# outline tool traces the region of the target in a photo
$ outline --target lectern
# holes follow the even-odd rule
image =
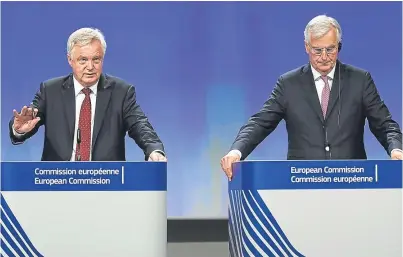
[[[234,178],[229,184],[229,244],[230,256],[275,256],[288,257],[295,256],[318,257],[402,257],[402,162],[389,160],[337,161],[245,161],[234,164]]]
[[[27,256],[64,257],[126,257],[136,256],[147,257],[165,257],[167,240],[167,210],[166,205],[167,167],[165,162],[2,162],[1,167],[1,248],[2,256],[14,256],[23,257]]]

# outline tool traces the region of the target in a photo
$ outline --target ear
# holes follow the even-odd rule
[[[310,52],[310,48],[307,42],[305,40],[305,49],[307,54],[311,53]]]
[[[73,61],[70,55],[68,53],[67,55],[67,59],[70,66],[72,67],[72,63]]]

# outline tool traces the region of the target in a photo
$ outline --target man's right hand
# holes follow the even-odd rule
[[[13,129],[18,133],[23,134],[31,131],[36,125],[39,122],[40,118],[36,116],[38,112],[38,109],[29,108],[26,106],[24,106],[19,114],[16,110],[13,110],[14,118]]]
[[[240,161],[241,156],[235,151],[230,151],[227,155],[222,158],[220,163],[221,163],[222,170],[225,172],[230,182],[232,179],[232,175],[233,177],[232,170],[232,164],[236,162]]]

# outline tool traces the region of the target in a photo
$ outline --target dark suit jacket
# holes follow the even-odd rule
[[[242,127],[231,148],[241,151],[244,160],[277,126],[281,120],[285,119],[288,136],[288,159],[320,160],[325,159],[367,159],[366,152],[364,148],[364,130],[365,120],[368,119],[370,129],[389,155],[392,149],[402,149],[402,136],[399,126],[393,119],[387,107],[380,97],[370,73],[350,65],[344,64],[338,61],[335,72],[326,118],[323,116],[310,65],[308,64],[284,74],[278,80],[273,91],[261,110],[250,118],[246,125]],[[329,151],[324,150],[329,146]]]
[[[92,161],[125,161],[125,138],[126,132],[144,152],[146,161],[153,150],[165,151],[163,145],[147,118],[136,101],[135,88],[119,78],[102,74],[98,83],[97,96],[92,143]],[[51,79],[42,83],[34,98],[32,105],[39,110],[38,115],[41,119],[35,128],[21,138],[15,137],[12,130],[13,118],[9,125],[10,137],[13,144],[19,144],[31,137],[36,133],[41,125],[45,125],[45,134],[42,161],[68,161],[71,157],[73,148],[75,117],[75,94],[72,74],[67,76]]]

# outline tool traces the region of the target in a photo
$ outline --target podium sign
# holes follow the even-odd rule
[[[166,256],[167,232],[166,194],[167,182],[166,163],[161,162],[28,162],[2,162],[1,167],[1,246],[2,256],[26,256],[65,257],[142,256],[157,257]]]
[[[402,257],[402,161],[384,161],[248,161],[236,163],[234,167],[234,178],[229,184],[229,234],[230,238],[229,247],[231,256],[285,256],[328,257],[377,257],[381,256]]]

